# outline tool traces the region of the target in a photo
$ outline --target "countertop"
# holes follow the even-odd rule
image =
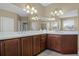
[[[13,38],[23,37],[36,35],[45,34],[52,34],[65,35],[79,35],[79,32],[75,31],[27,31],[25,32],[0,32],[0,40],[8,39]]]

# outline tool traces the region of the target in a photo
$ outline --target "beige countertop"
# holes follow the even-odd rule
[[[25,32],[0,32],[0,40],[8,39],[13,38],[23,37],[36,35],[45,34],[52,34],[65,35],[79,35],[79,32],[75,31],[27,31]]]

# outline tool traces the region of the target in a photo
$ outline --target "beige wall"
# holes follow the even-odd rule
[[[17,31],[17,25],[19,17],[17,14],[7,11],[3,10],[0,9],[0,16],[4,16],[14,18],[14,24],[15,22],[14,27],[14,31]],[[7,25],[6,24],[6,26],[7,26]]]

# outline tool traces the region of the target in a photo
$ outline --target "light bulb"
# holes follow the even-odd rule
[[[65,13],[61,12],[60,14],[63,15]]]
[[[59,10],[60,14],[62,11],[63,10]]]
[[[37,13],[37,10],[34,10],[35,13]]]
[[[55,11],[55,14],[57,14],[57,11]]]
[[[30,13],[30,11],[28,10],[25,12]]]
[[[30,13],[33,14],[33,11]]]
[[[30,9],[30,6],[28,4],[26,8],[29,9]]]
[[[61,10],[59,10],[59,12],[62,16],[63,15],[63,11]]]
[[[32,11],[36,10],[34,9],[36,8],[32,7]]]

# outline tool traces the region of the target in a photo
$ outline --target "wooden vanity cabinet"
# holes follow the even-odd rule
[[[36,55],[47,48],[52,50],[57,51],[64,54],[77,54],[78,50],[77,51],[78,47],[77,49],[78,45],[77,47],[78,42],[78,38],[77,35],[65,35],[51,34],[40,34],[42,35],[37,35],[24,37],[11,39],[1,40],[0,41],[0,56],[21,56],[19,55],[26,56],[31,56]]]
[[[50,49],[54,49],[55,47],[54,38],[53,40],[53,35],[48,35],[47,38],[47,48]]]
[[[33,36],[33,49],[32,52],[33,50],[33,55],[35,55],[39,53],[40,53],[40,35],[37,35]]]
[[[15,38],[15,39],[4,40],[4,55],[7,56],[20,56],[20,39],[19,38]]]
[[[26,56],[31,56],[36,55],[42,51],[46,48],[46,35],[36,35],[32,36],[22,37],[20,38],[8,39],[1,41],[0,42],[0,55],[9,56],[21,56],[19,55]]]
[[[21,38],[22,50],[22,56],[32,56],[33,51],[32,50],[32,37],[30,36],[22,38]]]
[[[77,38],[78,40],[77,35],[48,35],[47,44],[48,49],[51,49],[62,53],[69,54],[75,54],[76,53],[77,55]]]
[[[53,40],[54,46],[54,50],[59,51],[61,51],[61,44],[62,40],[61,42],[62,38],[61,40],[61,35],[53,35]]]
[[[46,37],[47,39],[46,34],[41,34],[40,45],[40,51],[42,51],[46,49]]]

